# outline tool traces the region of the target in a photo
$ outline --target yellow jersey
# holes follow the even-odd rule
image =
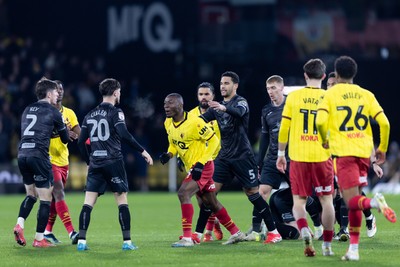
[[[208,122],[207,124],[215,133],[219,140],[221,139],[220,132],[217,121],[215,120]],[[196,107],[189,111],[189,115],[197,116],[198,117],[202,114],[200,108],[198,107]],[[218,156],[218,154],[221,148],[221,146],[219,143],[218,147],[213,156],[213,160],[214,159]]]
[[[289,159],[300,162],[322,162],[328,160],[330,156],[329,150],[324,149],[322,146],[321,136],[316,127],[315,122],[318,104],[321,100],[325,93],[325,90],[318,88],[306,87],[292,92],[287,96],[286,103],[283,109],[281,124],[279,132],[278,141],[281,143],[289,143]]]
[[[174,156],[179,155],[179,156],[184,164],[187,171],[196,163],[199,162],[203,164],[211,160],[219,144],[219,140],[212,129],[202,119],[197,116],[190,116],[188,112],[184,112],[184,119],[179,122],[175,122],[171,119],[167,118],[164,123],[165,128],[168,135],[169,146],[168,151]]]
[[[56,138],[51,138],[50,142],[49,151],[50,159],[51,163],[57,166],[65,166],[69,164],[69,151],[67,145],[67,144],[62,143],[60,137],[54,137]],[[73,129],[75,126],[79,124],[77,117],[74,111],[71,109],[62,106],[60,111],[62,115],[64,122],[69,129]]]
[[[329,145],[332,156],[353,156],[363,158],[369,158],[374,148],[372,128],[370,124],[370,117],[376,120],[380,126],[380,142],[379,149],[383,152],[387,151],[390,127],[389,122],[380,105],[373,94],[369,91],[354,84],[339,83],[335,85],[327,91],[324,98],[318,106],[317,121],[317,126],[321,134],[329,132]]]

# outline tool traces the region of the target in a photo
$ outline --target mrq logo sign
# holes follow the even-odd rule
[[[134,42],[142,39],[149,50],[156,53],[166,51],[171,52],[175,52],[181,47],[181,41],[173,38],[174,27],[172,15],[170,11],[166,5],[160,2],[154,2],[146,8],[141,5],[130,5],[124,6],[119,10],[115,7],[109,7],[107,12],[108,24],[108,48],[110,52],[120,45],[129,42]]]

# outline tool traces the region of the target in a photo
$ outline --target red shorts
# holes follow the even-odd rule
[[[69,167],[68,165],[64,166],[57,166],[53,164],[52,165],[52,170],[54,178],[54,182],[62,181],[62,182],[65,187],[68,177]]]
[[[323,162],[298,162],[291,160],[289,173],[291,185],[292,194],[302,196],[304,197],[313,195],[313,189],[316,196],[327,195],[332,194],[334,189],[333,182],[334,174],[333,176],[332,160],[330,159]]]
[[[213,178],[214,168],[214,162],[212,161],[208,161],[204,166],[204,168],[200,179],[195,182],[198,184],[200,191],[196,194],[200,195],[204,192],[214,192],[215,190],[215,186]],[[188,174],[183,181],[183,182],[187,182],[192,181],[192,177],[191,174]]]
[[[362,187],[368,185],[367,176],[369,170],[370,164],[370,158],[363,158],[348,156],[346,157],[342,157],[334,158],[336,169],[336,173],[338,180],[338,184],[341,191],[347,189],[354,187]]]

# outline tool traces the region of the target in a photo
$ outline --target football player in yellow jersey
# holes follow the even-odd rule
[[[214,170],[214,164],[212,158],[219,144],[219,140],[212,129],[200,118],[196,116],[188,116],[187,112],[183,110],[183,99],[181,95],[173,93],[167,96],[164,101],[164,109],[167,117],[172,118],[172,122],[165,124],[169,142],[168,152],[165,152],[160,155],[160,160],[162,164],[166,164],[173,156],[179,155],[188,173],[181,185],[178,191],[178,196],[181,204],[183,236],[181,240],[172,244],[172,247],[190,247],[194,245],[192,238],[192,222],[194,210],[191,202],[191,198],[194,194],[198,194],[201,198],[205,206],[209,207],[219,220],[232,235],[228,244],[232,244],[233,239],[238,241],[243,239],[243,234],[231,219],[226,210],[216,198],[214,182],[212,178]]]
[[[189,114],[191,114],[198,117],[199,116],[207,111],[209,107],[208,102],[214,100],[215,95],[215,91],[213,85],[208,82],[204,82],[197,86],[197,97],[199,102],[198,106],[189,111]],[[218,138],[219,140],[220,138],[220,132],[217,121],[209,121],[208,125],[215,133]],[[215,153],[212,158],[214,159],[216,158],[221,147],[221,145],[219,144]]]
[[[310,59],[303,67],[307,87],[291,92],[288,96],[282,114],[282,119],[278,139],[279,142],[278,149],[277,167],[283,174],[287,166],[287,161],[285,157],[285,149],[289,141],[289,149],[290,167],[289,174],[294,205],[293,206],[293,213],[305,244],[305,248],[304,252],[306,256],[315,256],[315,250],[312,244],[312,238],[307,221],[306,205],[307,197],[313,196],[313,191],[319,199],[322,206],[321,222],[324,228],[323,233],[323,256],[329,256],[333,255],[331,245],[333,234],[335,214],[333,204],[333,175],[332,162],[329,151],[322,147],[321,135],[315,127],[315,119],[318,103],[324,96],[325,90],[321,89],[321,85],[322,81],[325,77],[326,65],[319,59]]]
[[[190,115],[197,116],[197,117],[206,112],[209,107],[207,102],[214,100],[215,94],[215,90],[212,84],[208,82],[203,82],[197,86],[197,96],[199,103],[199,105],[188,112],[189,114]],[[220,138],[220,132],[217,121],[212,121],[208,123],[208,125],[215,133],[219,140]],[[172,124],[172,118],[166,118],[164,125],[166,128],[171,122]],[[218,154],[219,151],[221,146],[219,145],[214,155],[213,154],[213,159],[215,159]]]
[[[337,220],[340,226],[339,232],[335,235],[334,239],[341,241],[346,241],[349,239],[348,226],[348,210],[344,201],[338,189],[334,194],[335,211]],[[376,217],[372,214],[371,209],[365,209],[362,211],[366,219],[367,235],[370,238],[375,236],[377,230],[376,223]],[[329,89],[336,84],[336,76],[335,72],[329,73],[326,85],[327,89]],[[374,171],[378,178],[381,178],[383,175],[383,171],[381,167],[377,164],[373,164],[372,167]],[[372,151],[372,157],[371,161],[373,161],[375,156],[374,156],[376,152]],[[336,183],[335,181],[335,191],[337,188],[337,179],[335,174]],[[367,196],[362,190],[361,195]]]
[[[67,144],[62,143],[58,135],[54,135],[50,141],[49,153],[54,179],[53,199],[50,208],[50,216],[43,236],[51,243],[56,244],[60,242],[54,235],[52,232],[54,223],[58,215],[65,227],[73,244],[76,244],[78,240],[78,234],[74,229],[70,215],[68,206],[65,200],[65,194],[64,189],[68,178],[69,164],[69,152]],[[59,96],[57,100],[56,107],[62,114],[65,123],[68,129],[70,140],[72,142],[78,138],[81,130],[77,117],[73,110],[62,105],[62,102],[64,94],[64,90],[62,82],[57,80],[55,81],[58,85],[58,90]]]
[[[209,107],[208,102],[214,100],[215,94],[215,90],[212,84],[208,82],[203,82],[197,86],[197,97],[199,105],[188,112],[188,115],[198,117],[202,114],[206,112]],[[202,221],[197,223],[195,232],[199,239],[202,239],[202,235],[204,228],[206,229],[203,240],[204,242],[208,242],[213,241],[212,232],[214,229],[214,234],[217,240],[221,240],[223,237],[223,233],[221,229],[220,225],[214,214],[211,214],[207,221]],[[220,132],[217,121],[210,121],[208,125],[215,133],[219,140],[220,138]],[[184,168],[182,160],[178,157],[177,161],[179,169],[183,172]],[[164,123],[165,127],[172,123],[172,118],[166,118]],[[212,158],[214,160],[217,156],[221,147],[219,144]],[[202,204],[201,198],[197,197],[200,207]]]
[[[371,92],[352,83],[357,71],[357,64],[351,57],[341,56],[335,60],[335,69],[337,84],[327,91],[323,100],[319,103],[316,124],[321,136],[324,147],[329,149],[334,158],[339,187],[348,208],[350,243],[348,251],[341,259],[346,260],[359,260],[358,246],[362,216],[361,209],[376,208],[382,212],[389,221],[396,222],[396,216],[393,210],[389,208],[382,194],[378,193],[372,199],[361,195],[361,188],[367,185],[367,175],[370,164],[381,164],[385,162],[389,138],[390,124],[379,103]],[[370,117],[377,121],[380,129],[380,142],[378,147],[375,151],[375,160],[370,161],[371,152],[374,148],[373,135],[370,123]]]
[[[214,100],[215,94],[215,90],[212,84],[208,82],[203,82],[197,86],[197,97],[199,104],[198,106],[189,111],[189,115],[192,115],[197,117],[203,114],[207,111],[209,107],[208,102]],[[205,227],[205,232],[203,240],[204,242],[208,242],[213,241],[212,232],[214,229],[214,234],[217,240],[222,240],[223,234],[219,223],[214,214],[212,214],[208,219],[207,223]],[[215,133],[219,140],[220,138],[220,132],[217,121],[209,121],[208,125]],[[198,223],[196,226],[196,232],[202,232],[204,228],[204,224]],[[212,158],[215,159],[220,151],[221,145],[219,144]],[[201,199],[198,198],[199,203],[201,206]]]

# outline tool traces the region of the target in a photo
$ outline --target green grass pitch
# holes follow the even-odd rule
[[[271,245],[266,245],[256,242],[245,242],[228,246],[222,246],[220,241],[206,243],[190,248],[171,248],[171,243],[175,242],[181,234],[180,217],[180,205],[176,194],[168,193],[129,193],[129,200],[132,222],[132,239],[140,249],[136,251],[121,251],[122,237],[118,221],[116,205],[112,194],[108,192],[99,198],[92,214],[87,240],[90,251],[78,252],[75,245],[71,245],[65,230],[58,217],[54,230],[55,235],[63,242],[58,247],[43,249],[33,248],[32,244],[36,225],[37,202],[25,225],[26,247],[19,247],[14,240],[12,230],[16,222],[19,206],[24,197],[23,195],[0,195],[0,244],[1,266],[115,266],[279,266],[308,266],[368,266],[372,267],[389,266],[400,266],[400,222],[392,224],[374,209],[373,212],[377,218],[378,232],[374,238],[367,238],[363,218],[360,247],[360,262],[343,262],[339,259],[346,251],[348,243],[333,241],[334,257],[323,257],[321,253],[321,241],[315,241],[314,245],[317,251],[317,256],[309,259],[303,255],[303,245],[301,240],[283,242]],[[225,206],[233,219],[242,231],[246,231],[250,227],[252,206],[242,192],[221,192],[218,197]],[[67,193],[66,199],[69,206],[74,226],[78,229],[80,211],[84,197],[84,193]],[[400,195],[387,195],[386,200],[400,216]],[[198,208],[193,197],[195,210],[194,223],[197,219]],[[224,241],[230,235],[224,228]]]

